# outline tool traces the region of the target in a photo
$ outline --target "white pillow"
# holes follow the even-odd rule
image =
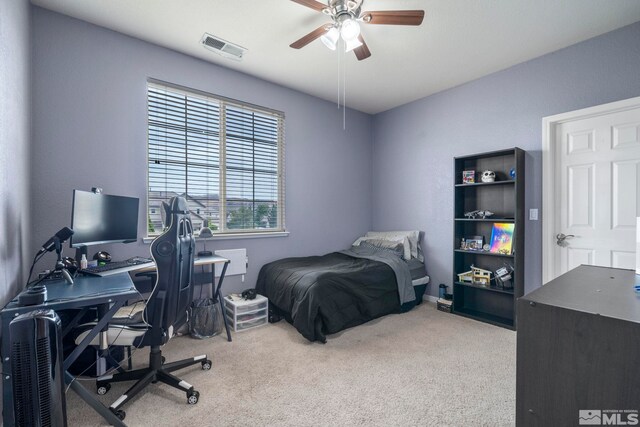
[[[386,231],[382,232],[378,231],[370,231],[366,233],[365,237],[375,237],[385,239],[385,240],[394,239],[401,237],[406,237],[409,242],[410,252],[410,256],[404,258],[409,261],[411,257],[418,258],[419,232],[418,230],[412,230],[410,231]]]
[[[411,246],[409,240],[406,236],[364,236],[357,239],[351,246],[359,246],[363,241],[374,240],[386,240],[391,242],[400,243],[403,245],[404,252],[403,256],[405,260],[410,260],[412,255],[411,254]]]

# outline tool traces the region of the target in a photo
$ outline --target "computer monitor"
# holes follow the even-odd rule
[[[129,243],[137,240],[139,202],[139,198],[103,194],[85,191],[74,190],[73,195],[72,220],[71,228],[75,231],[70,240],[71,247],[78,248],[94,245],[109,243]]]

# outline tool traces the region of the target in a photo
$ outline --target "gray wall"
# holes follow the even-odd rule
[[[29,158],[31,141],[30,104],[31,98],[30,81],[31,59],[30,42],[30,6],[28,0],[0,1],[0,237],[0,307],[2,307],[23,287],[28,266],[29,250],[28,241],[30,222],[29,189]],[[2,384],[0,384],[0,395],[2,395]]]
[[[286,222],[291,234],[287,237],[213,241],[207,243],[207,249],[247,248],[250,264],[245,283],[238,277],[229,278],[225,287],[226,292],[253,287],[260,267],[265,263],[282,257],[320,254],[346,247],[359,235],[371,228],[371,116],[349,110],[347,116],[347,131],[342,131],[342,112],[334,104],[99,27],[39,8],[33,7],[33,100],[34,130],[32,199],[34,208],[32,245],[39,245],[62,226],[70,224],[72,190],[100,186],[108,193],[141,197],[143,211],[146,203],[146,80],[153,78],[280,110],[286,114]],[[117,259],[148,254],[149,245],[137,244],[105,246]],[[142,214],[139,229],[144,236],[146,223]]]
[[[2,237],[0,245],[0,307],[4,306],[8,300],[23,286],[30,252],[28,246],[30,219],[29,196],[29,185],[30,121],[30,8],[28,0],[0,1],[0,233]]]
[[[452,215],[452,157],[515,146],[528,150],[526,208],[541,208],[541,117],[640,95],[640,22],[633,25],[372,117],[349,110],[346,133],[341,127],[341,112],[331,103],[36,7],[33,11],[33,134],[34,138],[32,191],[33,219],[32,247],[36,247],[70,219],[71,189],[101,186],[109,193],[131,195],[146,199],[146,126],[145,81],[150,77],[281,110],[286,114],[286,167],[287,227],[291,232],[290,237],[216,241],[208,243],[208,249],[246,248],[251,262],[245,284],[234,278],[227,282],[227,292],[254,285],[259,267],[266,262],[286,256],[319,254],[347,246],[356,236],[369,229],[424,229],[427,268],[434,284],[451,283]],[[541,284],[541,222],[527,222],[526,291],[530,291]],[[106,247],[118,258],[147,253],[149,247],[141,243]],[[145,233],[145,222],[140,220],[140,234]]]
[[[452,284],[453,182],[452,157],[517,146],[528,151],[526,208],[542,208],[541,119],[546,116],[632,97],[640,96],[640,22],[513,67],[503,71],[374,116],[373,126],[373,228],[378,229],[419,229],[425,231],[424,247],[427,261],[427,269],[432,278],[430,293],[436,296],[438,283]],[[542,221],[526,221],[526,250],[525,287],[527,293],[541,285]]]

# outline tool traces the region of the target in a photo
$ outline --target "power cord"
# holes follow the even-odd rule
[[[33,273],[34,268],[37,262],[44,256],[46,252],[39,254],[38,253],[35,255],[30,268],[29,275],[28,277],[26,286],[27,288],[36,284],[40,282],[39,281],[33,284],[30,284],[31,277]]]

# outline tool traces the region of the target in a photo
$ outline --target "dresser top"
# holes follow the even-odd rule
[[[615,318],[640,324],[640,294],[634,291],[634,285],[640,284],[640,276],[636,275],[634,270],[618,269],[583,265],[562,275],[536,290],[522,297],[523,300],[589,313]]]

